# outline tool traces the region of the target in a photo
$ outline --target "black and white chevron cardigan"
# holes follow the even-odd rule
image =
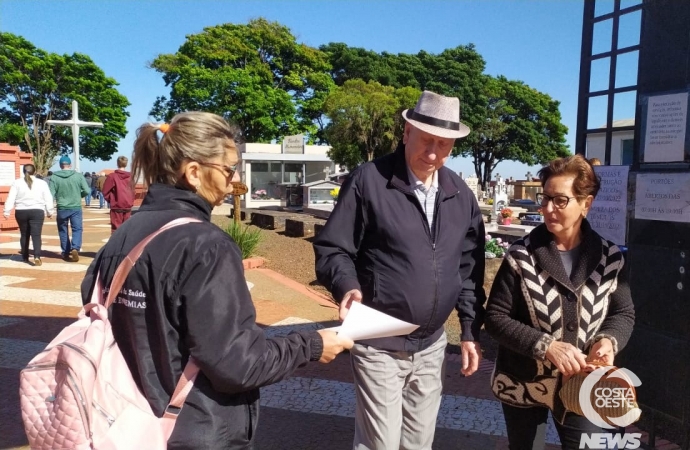
[[[634,321],[634,310],[629,288],[623,269],[624,260],[619,248],[593,231],[585,218],[581,225],[582,236],[579,260],[575,263],[570,279],[566,273],[552,234],[542,224],[511,246],[494,280],[486,311],[485,330],[500,344],[491,383],[494,394],[500,401],[519,407],[544,406],[551,409],[556,420],[563,422],[565,410],[557,395],[562,380],[557,369],[545,356],[547,347],[555,340],[571,343],[586,353],[593,343],[604,337],[611,339],[616,353],[625,346],[632,332]]]

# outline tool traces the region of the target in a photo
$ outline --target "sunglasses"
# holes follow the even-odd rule
[[[221,170],[226,178],[232,179],[237,170],[237,164],[231,166],[220,164],[213,163],[199,162],[200,165],[205,166],[209,166],[217,168]]]

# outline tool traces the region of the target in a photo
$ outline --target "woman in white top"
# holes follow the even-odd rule
[[[29,235],[33,241],[34,253],[34,265],[41,266],[41,234],[45,214],[50,218],[54,212],[53,199],[47,183],[35,177],[35,166],[29,163],[23,167],[24,177],[16,180],[12,185],[4,207],[4,215],[5,219],[9,218],[12,209],[16,209],[15,216],[20,229],[20,241],[22,258],[24,262],[29,262]]]

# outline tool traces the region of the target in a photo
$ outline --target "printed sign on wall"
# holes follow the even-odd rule
[[[637,174],[635,201],[635,219],[642,219],[675,222],[690,222],[690,173],[670,173],[666,174],[656,173]]]
[[[622,245],[626,244],[628,190],[627,192],[629,166],[594,166],[595,173],[600,177],[601,187],[587,216],[589,222],[593,229],[603,237],[617,244]]]
[[[684,160],[688,103],[688,92],[649,97],[647,111],[644,148],[644,162],[675,162]]]

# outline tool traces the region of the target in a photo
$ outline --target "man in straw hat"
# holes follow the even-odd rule
[[[358,167],[340,189],[338,202],[327,223],[314,242],[317,276],[340,304],[340,319],[344,320],[353,302],[360,302],[379,311],[420,327],[408,335],[358,341],[351,352],[357,402],[354,449],[429,449],[432,445],[444,378],[446,338],[443,325],[455,308],[458,312],[461,326],[462,373],[467,377],[477,370],[481,356],[479,333],[484,318],[484,223],[476,199],[465,183],[444,165],[457,139],[469,134],[469,128],[460,122],[460,99],[424,91],[414,110],[404,110],[405,127],[403,139],[395,152]]]

